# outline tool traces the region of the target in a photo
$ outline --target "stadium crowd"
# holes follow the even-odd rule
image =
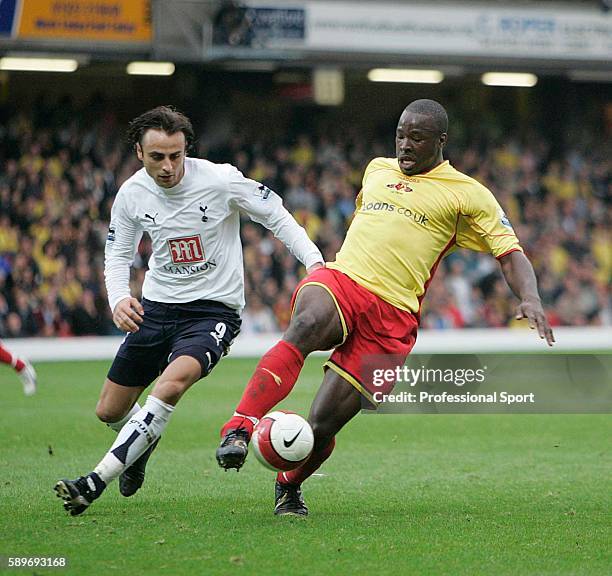
[[[103,273],[103,253],[112,202],[119,186],[141,166],[133,153],[125,149],[121,127],[112,114],[93,119],[57,108],[47,114],[13,114],[0,129],[0,337],[91,335],[116,334],[106,300]],[[611,213],[611,171],[606,149],[597,154],[586,146],[574,146],[552,154],[549,142],[535,137],[526,142],[495,139],[449,148],[448,154],[453,165],[491,188],[504,208],[536,270],[544,303],[552,325],[612,325],[612,309],[609,289],[612,277],[612,259],[609,224]],[[358,139],[343,140],[339,134],[301,133],[289,142],[269,142],[236,137],[221,149],[203,148],[203,157],[232,163],[247,175],[280,193],[287,207],[321,249],[326,259],[333,260],[352,216],[363,170],[372,157],[393,155],[392,142],[368,142]],[[458,250],[443,261],[425,299],[421,321],[427,328],[500,327],[513,324],[513,306],[495,260],[487,255]],[[242,229],[244,251],[247,306],[243,314],[243,332],[253,333],[282,330],[288,326],[291,294],[304,271],[279,242],[257,225],[245,220]],[[133,294],[138,295],[151,247],[145,237],[140,244],[132,275]]]

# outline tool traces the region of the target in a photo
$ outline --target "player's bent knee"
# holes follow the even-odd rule
[[[175,405],[184,393],[188,390],[192,383],[181,380],[169,379],[157,383],[152,392],[153,395],[164,402]]]
[[[106,405],[100,402],[96,406],[95,412],[98,419],[103,422],[108,424],[120,421],[124,417],[126,412],[114,410]]]
[[[316,315],[309,311],[303,311],[292,319],[289,330],[295,333],[297,337],[305,338],[311,335],[317,328],[320,322]]]
[[[329,329],[329,323],[314,313],[309,310],[304,310],[293,317],[284,338],[298,346],[305,355],[315,350],[327,349],[335,343],[329,340],[334,340],[335,336],[328,335]]]

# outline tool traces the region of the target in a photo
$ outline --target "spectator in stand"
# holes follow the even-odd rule
[[[279,330],[273,314],[270,309],[264,306],[260,298],[255,294],[253,294],[242,314],[242,323],[241,332],[248,334],[255,334],[275,332]]]
[[[71,324],[73,334],[77,336],[84,335],[103,335],[107,329],[103,322],[103,316],[96,302],[94,293],[87,288],[82,294],[78,302],[71,312]]]

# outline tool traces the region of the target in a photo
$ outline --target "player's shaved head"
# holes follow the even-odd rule
[[[412,102],[405,108],[404,112],[410,112],[429,117],[433,122],[439,133],[446,133],[448,130],[448,116],[446,110],[441,104],[434,100],[428,99],[420,99]]]
[[[447,141],[448,117],[444,107],[434,100],[426,99],[419,99],[409,104],[404,110],[400,117],[396,131],[396,153],[400,170],[407,175],[413,175],[426,172],[432,169],[443,161],[442,151]]]

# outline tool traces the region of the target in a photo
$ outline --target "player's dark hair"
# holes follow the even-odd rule
[[[428,116],[434,120],[437,129],[442,133],[446,133],[448,130],[448,116],[446,110],[441,104],[434,100],[428,99],[421,99],[411,102],[405,109],[414,113]]]
[[[178,111],[172,106],[159,106],[144,113],[132,120],[129,124],[127,132],[127,139],[130,147],[134,148],[138,142],[142,145],[142,138],[148,129],[154,129],[163,131],[170,135],[180,132],[184,133],[186,144],[186,151],[189,152],[193,147],[195,140],[194,130],[190,120],[185,115]]]

